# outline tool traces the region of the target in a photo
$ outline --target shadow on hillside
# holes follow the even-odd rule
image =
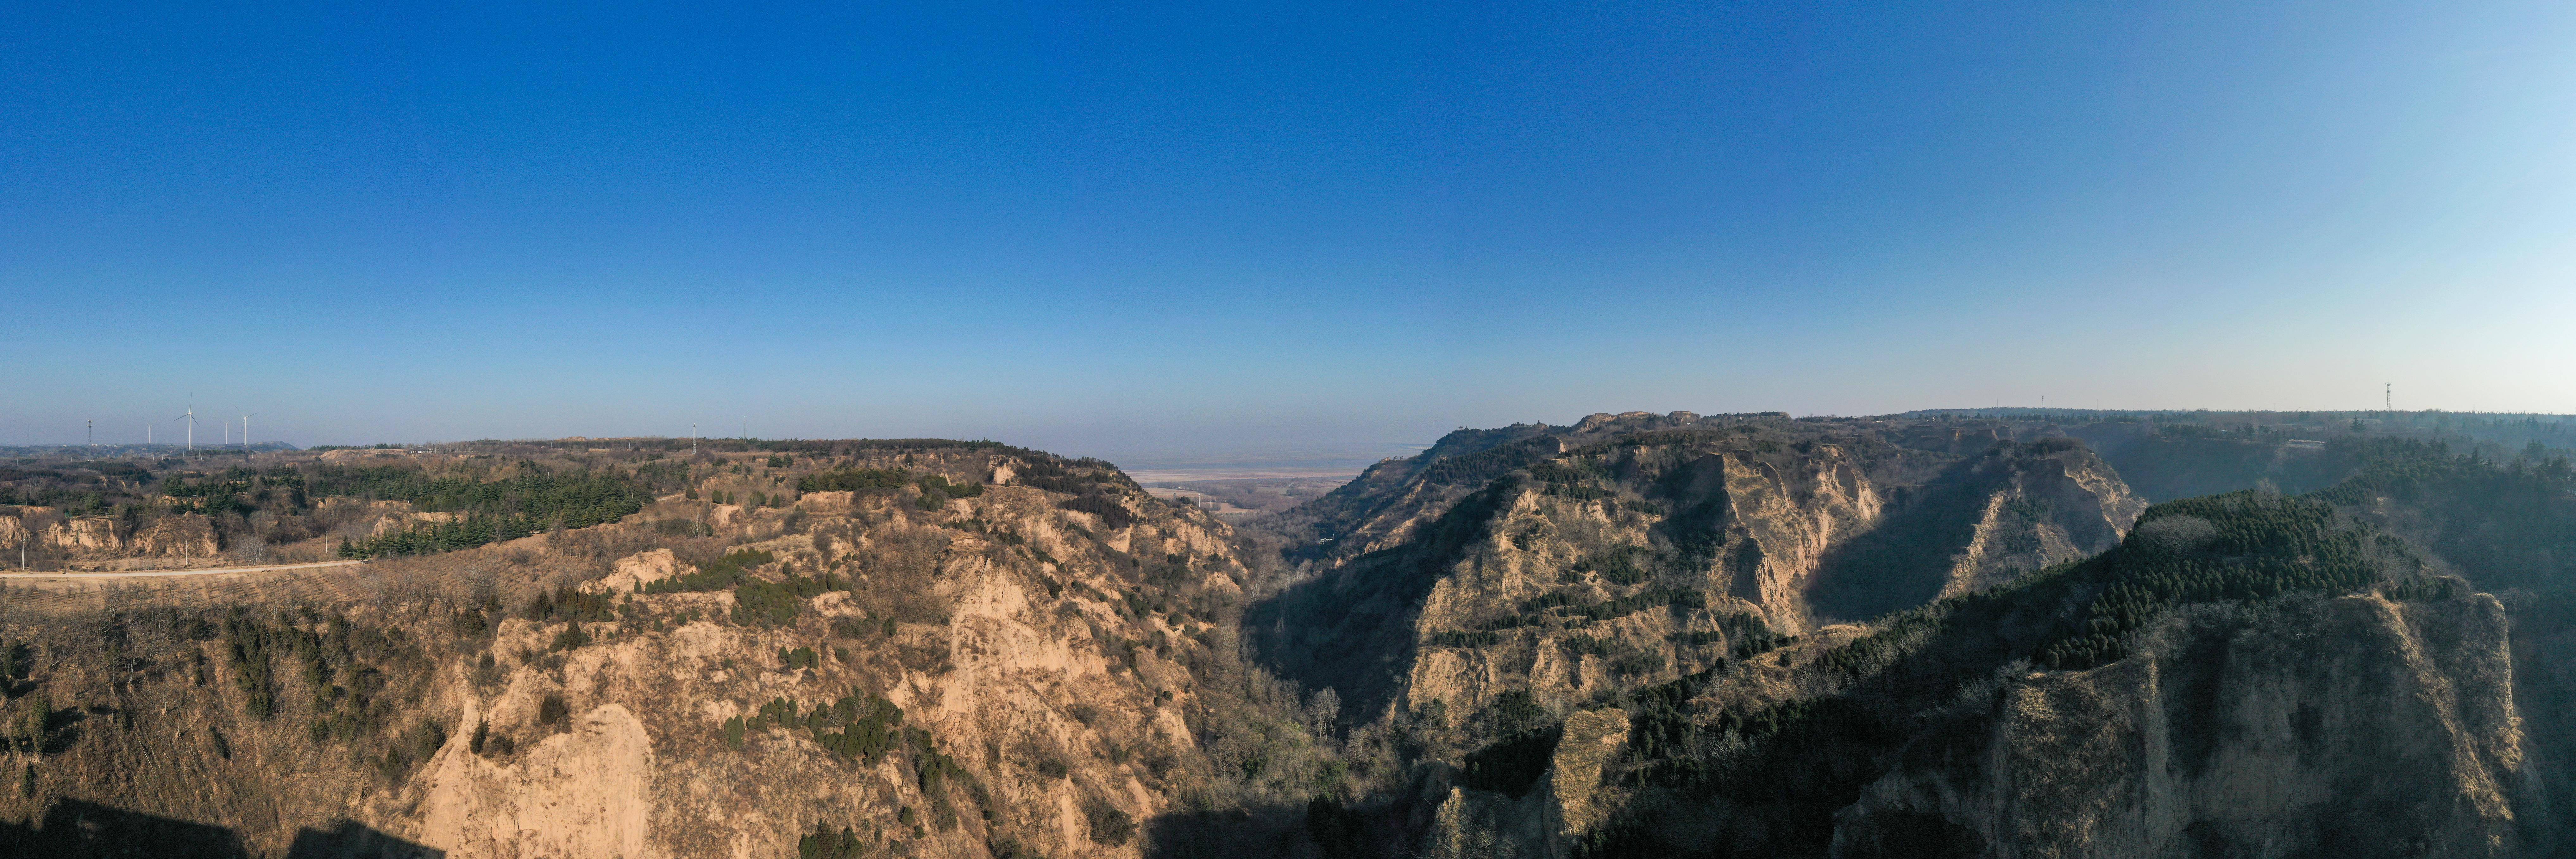
[[[0,822],[0,855],[59,857],[66,859],[169,857],[176,859],[251,859],[254,855],[234,829],[124,810],[78,799],[65,799],[54,802],[38,823]],[[418,845],[347,820],[326,831],[307,829],[299,832],[285,855],[290,859],[441,859],[445,852]]]
[[[1333,688],[1341,698],[1343,714],[1382,713],[1394,699],[1398,686],[1397,670],[1413,646],[1413,620],[1445,571],[1481,539],[1507,492],[1490,489],[1468,496],[1421,530],[1407,544],[1357,557],[1328,572],[1247,607],[1243,625],[1263,666],[1310,689]]]
[[[1145,855],[1151,859],[1198,859],[1202,857],[1240,857],[1263,856],[1292,857],[1318,855],[1306,837],[1304,808],[1265,807],[1252,809],[1197,810],[1168,813],[1148,820],[1144,827]]]
[[[343,820],[329,831],[305,829],[299,831],[287,853],[288,859],[442,859],[444,851],[412,843],[352,821]]]
[[[1979,473],[1983,460],[1974,458],[1954,464],[1921,486],[1893,493],[1886,514],[1878,525],[1827,550],[1819,560],[1807,597],[1817,613],[1837,619],[1862,620],[1921,605],[1934,599],[1943,588],[1952,558],[1974,539],[1976,526],[1984,511],[1985,494],[1996,481]]]

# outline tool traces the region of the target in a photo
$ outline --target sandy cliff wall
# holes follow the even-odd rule
[[[1551,701],[1573,702],[1710,668],[1765,648],[1777,636],[1814,634],[1826,619],[1858,620],[1995,583],[2115,546],[2144,507],[2099,460],[2074,443],[1997,446],[1915,482],[1873,458],[1888,455],[1816,440],[1792,446],[1694,434],[1596,445],[1537,462],[1439,514],[1380,532],[1405,539],[1348,562],[1282,602],[1308,601],[1308,615],[1276,624],[1289,651],[1345,653],[1357,669],[1320,670],[1308,682],[1340,686],[1350,699],[1467,715],[1507,690],[1530,689]],[[1395,668],[1378,680],[1365,673],[1371,665]]]
[[[2521,856],[2516,814],[2532,802],[2514,697],[2507,616],[2486,594],[2428,603],[2394,603],[2368,594],[2180,623],[2157,654],[2086,671],[2034,674],[2001,691],[1983,750],[1952,759],[1913,763],[1870,785],[1860,800],[1835,816],[1837,857]]]

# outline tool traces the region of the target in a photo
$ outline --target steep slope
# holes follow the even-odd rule
[[[1616,760],[1578,793],[1580,808],[1618,808],[1584,829],[1512,829],[1505,807],[1560,804],[1548,819],[1573,820],[1556,758],[1573,742],[1576,711],[1525,716],[1513,737],[1473,752],[1424,844],[1432,854],[1650,856],[2524,856],[2555,855],[2567,842],[2567,652],[2576,580],[2527,562],[2576,548],[2576,479],[2563,464],[2502,467],[2400,443],[2369,451],[2364,473],[2307,498],[2248,492],[2154,506],[2116,549],[1993,589],[1966,594],[1612,700],[1631,725]],[[2443,569],[2552,590],[2503,603]],[[2493,545],[2519,564],[2445,560],[2425,548]]]
[[[2514,695],[2507,614],[2494,597],[2464,593],[2456,598],[2393,602],[2376,593],[2297,603],[2264,612],[2195,612],[2144,656],[2088,671],[2037,674],[2016,680],[2001,692],[1980,751],[1903,763],[1834,816],[1834,857],[1932,856],[2089,857],[2264,854],[2291,845],[2321,855],[2518,856],[2517,817],[2536,812]]]
[[[1709,668],[1817,628],[1819,615],[1873,615],[1977,587],[2113,546],[2142,506],[2078,443],[1995,444],[1972,457],[1891,445],[1868,424],[1793,422],[1773,418],[1689,420],[1689,428],[1625,431],[1628,421],[1672,423],[1678,416],[1599,416],[1564,434],[1527,433],[1503,445],[1417,467],[1409,486],[1368,489],[1385,502],[1350,533],[1369,550],[1329,549],[1327,572],[1258,607],[1252,622],[1286,671],[1312,685],[1333,687],[1363,715],[1434,708],[1465,717],[1513,690],[1533,691],[1550,701],[1582,701]],[[1429,506],[1422,498],[1462,492],[1453,505]],[[1461,476],[1486,481],[1469,492],[1460,487]]]
[[[1922,484],[1901,489],[1883,522],[1831,550],[1820,562],[1808,597],[1821,610],[1838,618],[1866,618],[1997,585],[2057,562],[2093,555],[2116,545],[2147,503],[2129,492],[2121,478],[2077,442],[2057,437],[2024,444],[1996,443]]]
[[[978,442],[819,443],[714,454],[685,465],[686,486],[620,523],[522,538],[463,551],[376,560],[357,570],[344,598],[225,604],[187,586],[106,593],[107,610],[39,610],[37,600],[0,600],[9,780],[0,795],[0,851],[21,855],[347,855],[544,856],[1139,855],[1151,842],[1191,836],[1162,822],[1187,813],[1304,799],[1331,744],[1276,716],[1304,707],[1234,661],[1240,576],[1224,526],[1191,508],[1152,501],[1110,466]]]

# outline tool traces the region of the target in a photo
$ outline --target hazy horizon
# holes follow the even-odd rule
[[[1522,423],[1570,426],[1591,414],[1614,414],[1618,412],[1598,412],[1582,415],[1444,428],[1414,440],[1321,442],[1311,439],[1294,439],[1268,444],[1218,437],[1199,438],[1195,443],[1147,440],[1126,445],[1073,442],[1072,446],[974,433],[922,436],[700,436],[710,440],[822,440],[876,438],[945,438],[990,440],[1062,455],[1104,458],[1145,481],[1179,479],[1184,474],[1353,476],[1379,460],[1417,455],[1451,429],[1490,428]],[[2088,413],[2110,415],[2209,411],[2218,414],[2298,414],[2304,411],[2373,413],[2380,410],[2207,410],[2091,409],[2051,406],[1990,406],[1923,409],[1917,412],[1953,411],[1994,414],[2035,411],[2081,417]],[[392,443],[441,445],[482,441],[551,441],[573,439],[608,441],[639,439],[676,440],[687,436],[630,433],[589,435],[440,438],[392,438],[295,444],[299,447]],[[2438,413],[2488,419],[2534,416],[2576,417],[2562,412],[2467,412],[2400,409],[2402,414]],[[39,440],[30,446],[24,438],[0,439],[0,448],[78,446],[78,437],[66,440]],[[141,442],[101,436],[98,445],[113,448]],[[1867,415],[1797,415],[1793,417],[1887,417],[1906,413],[1890,412]],[[153,444],[175,446],[183,442],[156,434]],[[199,439],[199,448],[221,447],[226,441]],[[259,445],[285,441],[262,437]]]

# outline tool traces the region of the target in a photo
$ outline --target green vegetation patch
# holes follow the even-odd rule
[[[902,740],[903,711],[885,698],[851,693],[838,700],[801,712],[799,702],[782,696],[764,704],[751,716],[730,718],[723,727],[726,745],[740,749],[744,732],[762,732],[774,727],[806,731],[819,745],[845,760],[878,762]]]
[[[1535,696],[1527,690],[1513,690],[1500,694],[1487,710],[1486,720],[1501,739],[1466,755],[1462,783],[1470,789],[1499,792],[1516,799],[1526,795],[1548,768],[1562,732],[1562,723],[1535,702]]]
[[[695,572],[644,584],[640,591],[649,594],[711,591],[729,588],[749,578],[749,570],[775,561],[774,553],[763,550],[744,549],[731,552],[704,566]]]
[[[827,572],[818,576],[808,577],[791,575],[776,583],[753,578],[744,579],[735,587],[736,603],[733,616],[736,622],[744,625],[783,626],[793,623],[812,597],[831,591],[848,589],[848,582],[836,574]]]
[[[357,542],[344,541],[339,554],[349,558],[420,554],[457,550],[533,535],[550,528],[580,528],[615,522],[639,511],[652,500],[650,487],[612,471],[545,471],[527,463],[516,476],[488,482],[464,476],[433,477],[417,469],[395,466],[372,468],[323,468],[314,475],[309,488],[295,487],[296,493],[403,501],[424,512],[461,512],[459,521],[430,524]]]
[[[1652,576],[1652,572],[1648,565],[1652,562],[1652,553],[1644,547],[1629,545],[1579,560],[1571,568],[1578,573],[1597,573],[1605,581],[1615,585],[1633,585],[1642,583]]]
[[[1087,513],[1098,517],[1103,528],[1113,529],[1125,528],[1135,522],[1135,515],[1118,501],[1104,496],[1088,495],[1060,501],[1058,505],[1062,509]]]
[[[797,859],[861,859],[869,854],[871,846],[868,841],[854,833],[852,829],[845,827],[836,832],[818,822],[811,833],[801,836],[798,843]]]
[[[978,497],[984,492],[984,485],[972,482],[952,483],[942,476],[933,475],[916,482],[921,493],[915,504],[922,510],[935,510],[941,508],[949,499]]]
[[[896,469],[850,468],[806,475],[798,479],[797,487],[800,492],[853,491],[900,488],[912,482],[908,472]]]
[[[2422,568],[2401,539],[2341,522],[2335,506],[2324,501],[2247,491],[2159,504],[2142,516],[2129,541],[2071,570],[2068,574],[2099,583],[2076,628],[2041,650],[2038,661],[2051,668],[2086,668],[2125,657],[2127,637],[2173,606],[2222,600],[2259,600],[2295,593],[2340,593],[2361,589],[2389,577],[2384,573]]]
[[[1133,482],[1109,463],[1089,458],[1066,461],[1045,457],[1033,460],[1018,471],[1014,481],[1021,485],[1071,495],[1088,495],[1138,489]]]

